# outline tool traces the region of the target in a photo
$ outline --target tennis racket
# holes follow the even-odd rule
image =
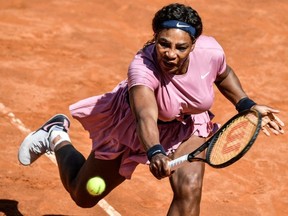
[[[187,163],[195,161],[201,161],[206,163],[215,168],[222,168],[228,166],[232,164],[238,160],[250,149],[257,137],[261,127],[261,115],[257,110],[250,109],[237,114],[228,121],[211,137],[207,141],[194,151],[190,153],[175,159],[171,161],[169,161],[169,165],[172,170],[175,170],[179,167]],[[207,148],[205,159],[195,157],[200,153],[204,151]]]

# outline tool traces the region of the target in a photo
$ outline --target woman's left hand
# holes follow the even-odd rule
[[[263,131],[265,135],[270,136],[270,131],[276,135],[285,133],[284,132],[284,129],[283,131],[284,124],[281,120],[276,114],[278,114],[280,111],[264,105],[254,105],[253,108],[254,109],[258,111],[262,114],[262,131]]]

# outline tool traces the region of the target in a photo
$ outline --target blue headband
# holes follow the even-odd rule
[[[192,36],[195,37],[196,29],[190,25],[184,22],[183,22],[176,20],[168,20],[166,21],[165,21],[160,25],[164,28],[168,28],[167,29],[171,28],[175,28],[180,29],[188,33]]]

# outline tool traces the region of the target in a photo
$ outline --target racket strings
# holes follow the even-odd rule
[[[241,153],[249,143],[251,139],[254,135],[256,128],[257,121],[257,117],[250,114],[249,115],[243,116],[232,121],[226,128],[219,136],[217,140],[212,147],[210,152],[209,159],[208,159],[211,164],[216,165],[222,164],[232,159]]]

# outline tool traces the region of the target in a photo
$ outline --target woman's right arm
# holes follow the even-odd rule
[[[158,110],[156,100],[153,91],[149,88],[141,85],[132,87],[129,91],[129,99],[131,108],[137,123],[137,133],[145,151],[146,151],[154,145],[159,143],[159,134],[157,124],[158,114]]]
[[[158,116],[158,109],[156,99],[153,91],[149,87],[139,85],[132,87],[129,91],[129,99],[131,108],[136,120],[137,128],[137,134],[142,144],[145,151],[148,151],[152,147],[160,143],[159,136],[159,132],[157,124]],[[168,167],[168,157],[163,154],[156,154],[151,158],[150,163],[150,170],[155,177],[159,179],[170,175],[170,170]]]

